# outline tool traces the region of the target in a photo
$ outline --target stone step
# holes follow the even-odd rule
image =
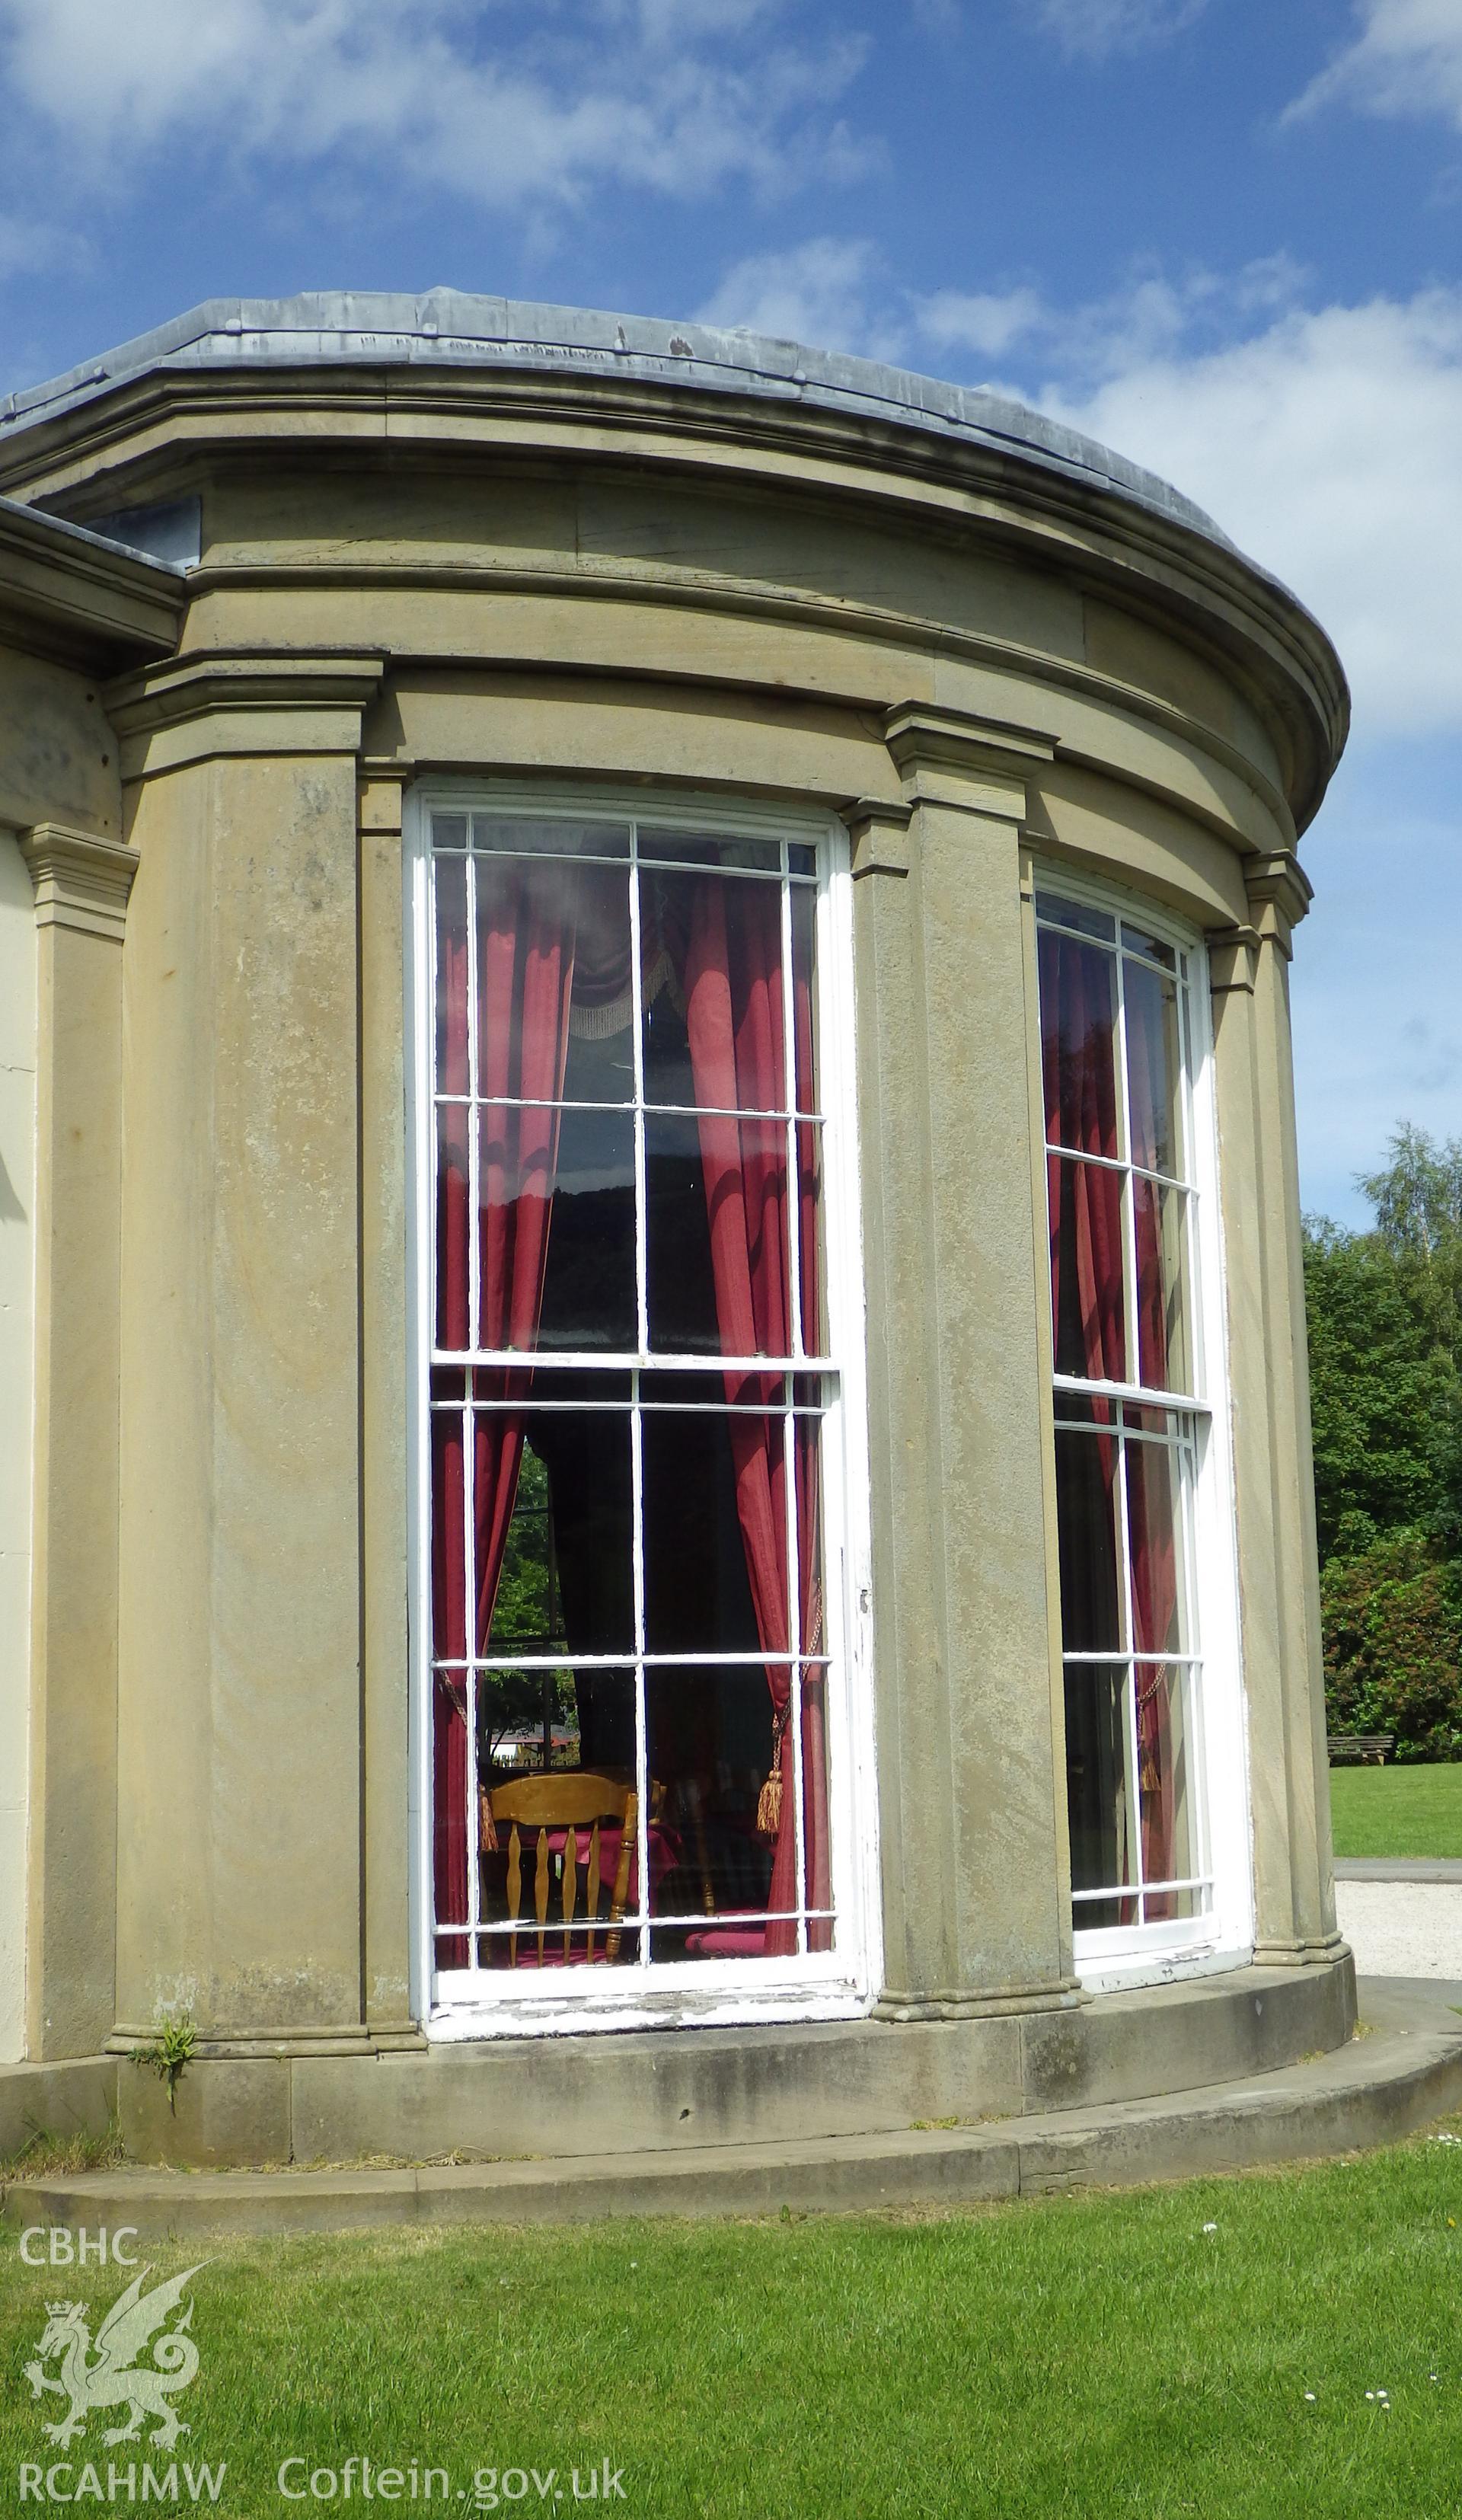
[[[1091,2185],[1128,2185],[1332,2155],[1389,2142],[1462,2105],[1462,2019],[1452,2031],[1432,2008],[1412,2027],[1388,2027],[1301,2065],[1179,2094],[952,2127],[916,2127],[869,2135],[429,2166],[187,2173],[126,2168],[66,2178],[17,2179],[3,2193],[3,2216],[12,2226],[130,2227],[146,2241],[447,2224],[556,2222],[646,2215],[690,2217],[939,2207]]]

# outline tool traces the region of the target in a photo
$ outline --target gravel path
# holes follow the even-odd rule
[[[1339,1927],[1354,1953],[1357,1973],[1365,1976],[1462,1979],[1462,1883],[1337,1880],[1336,1890]]]

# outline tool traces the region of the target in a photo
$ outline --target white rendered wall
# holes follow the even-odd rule
[[[0,829],[0,2063],[18,2060],[23,2052],[25,1870],[27,1783],[36,1091],[35,919],[31,879],[13,834]]]

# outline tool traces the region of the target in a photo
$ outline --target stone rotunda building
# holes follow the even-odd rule
[[[1174,2091],[1339,2047],[1353,2027],[1352,1978],[1332,1904],[1287,992],[1292,934],[1310,894],[1295,851],[1340,754],[1348,700],[1335,652],[1307,611],[1178,494],[1107,451],[1000,398],[751,336],[443,292],[210,304],[0,408],[0,2131],[119,2109],[139,2155],[226,2162],[602,2151],[890,2128]],[[169,2017],[195,2025],[176,2106],[125,2058]]]

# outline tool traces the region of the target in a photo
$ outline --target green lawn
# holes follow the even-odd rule
[[[228,2467],[218,2508],[250,2516],[287,2513],[275,2482],[283,2458],[339,2471],[351,2454],[386,2466],[445,2469],[458,2508],[496,2507],[472,2489],[478,2470],[524,2470],[527,2509],[592,2466],[620,2471],[626,2513],[827,2520],[887,2514],[1092,2520],[1123,2514],[1424,2520],[1455,2510],[1462,2468],[1462,2144],[1420,2139],[1357,2162],[1132,2193],[1031,2200],[944,2220],[886,2219],[370,2236],[222,2247],[194,2282],[200,2375],[181,2406],[193,2426],[177,2454]],[[36,2351],[47,2298],[84,2294],[97,2321],[123,2278],[24,2269],[9,2232],[0,2249],[0,2496],[19,2508],[20,2461],[95,2458],[127,2461],[139,2453],[100,2447],[100,2417],[70,2452],[47,2450],[21,2365]]]
[[[1462,1764],[1447,1765],[1335,1768],[1330,1773],[1335,1854],[1345,1858],[1426,1857],[1462,1859]]]

